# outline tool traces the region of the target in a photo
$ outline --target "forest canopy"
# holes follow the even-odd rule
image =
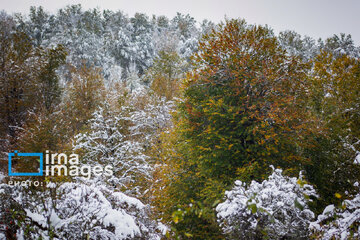
[[[189,15],[178,13],[173,18],[137,13],[132,17],[120,11],[84,9],[79,5],[70,5],[51,14],[41,7],[32,7],[27,15],[0,13],[0,239],[334,239],[360,239],[360,47],[355,45],[350,35],[341,34],[325,39],[314,39],[289,30],[275,34],[271,27],[249,24],[243,19],[226,19],[217,24],[207,20],[199,22]],[[81,158],[77,164],[87,166],[95,172],[87,177],[62,174],[37,176],[10,176],[8,168],[9,154],[16,151],[23,153],[77,154]],[[38,171],[39,161],[12,161],[11,172]],[[109,174],[96,174],[98,165],[109,170]]]

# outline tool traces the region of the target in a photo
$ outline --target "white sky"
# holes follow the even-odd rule
[[[54,12],[58,9],[70,4],[74,4],[81,3],[84,9],[98,7],[102,9],[121,10],[131,16],[136,12],[140,12],[148,14],[165,15],[171,18],[178,12],[186,14],[188,13],[198,21],[205,18],[211,20],[216,23],[224,19],[225,15],[231,18],[244,18],[248,23],[267,24],[273,28],[276,32],[287,29],[295,31],[303,35],[307,35],[316,38],[325,38],[343,32],[352,35],[356,45],[360,45],[360,0],[248,0],[178,0],[174,1],[166,0],[59,0],[0,0],[0,8],[10,13],[17,12],[28,13],[30,6],[43,6],[47,11]]]

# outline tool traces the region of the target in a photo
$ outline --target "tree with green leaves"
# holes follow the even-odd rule
[[[175,161],[176,177],[172,178],[167,188],[170,203],[165,211],[169,213],[175,210],[177,223],[173,225],[177,233],[183,236],[192,235],[194,239],[208,239],[221,237],[215,218],[213,207],[223,195],[224,190],[228,188],[236,178],[246,181],[263,179],[270,173],[269,164],[284,168],[287,174],[297,174],[303,165],[310,161],[303,157],[302,152],[312,144],[304,139],[310,138],[318,128],[312,115],[306,106],[306,71],[309,65],[302,62],[300,58],[287,55],[270,29],[259,26],[248,25],[242,20],[229,20],[224,24],[220,25],[218,30],[206,35],[200,43],[199,51],[194,58],[194,69],[184,81],[184,97],[179,106],[175,128],[176,136],[174,142],[175,148],[166,159],[165,169],[169,161]],[[177,209],[182,209],[180,214]]]

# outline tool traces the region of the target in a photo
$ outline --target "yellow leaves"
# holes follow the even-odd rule
[[[179,210],[173,212],[172,215],[172,219],[175,224],[179,223],[183,218],[183,211],[179,209]]]
[[[240,122],[242,124],[246,123],[246,122],[248,119],[249,118],[243,117]]]
[[[262,121],[260,125],[262,127],[260,128],[264,128],[269,124],[264,121]]]
[[[207,148],[200,145],[198,146],[200,150],[205,151],[211,151],[211,148],[208,148],[207,146]]]
[[[343,198],[342,197],[342,195],[338,193],[335,193],[335,197],[339,199]]]
[[[273,136],[270,135],[266,135],[264,136],[267,141],[269,139]]]
[[[264,145],[265,144],[265,140],[262,138],[258,140],[258,144],[260,145]]]
[[[208,104],[209,106],[216,105],[215,101],[213,100],[215,99],[209,99],[209,103]]]
[[[298,185],[300,185],[300,187],[303,187],[306,182],[301,179],[298,179],[297,182]]]

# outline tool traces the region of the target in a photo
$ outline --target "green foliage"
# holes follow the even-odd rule
[[[307,146],[301,141],[314,131],[311,114],[305,107],[306,99],[304,79],[309,65],[301,62],[299,58],[287,56],[270,29],[263,27],[248,25],[242,20],[229,20],[203,39],[198,52],[194,58],[194,69],[184,81],[184,99],[179,105],[175,128],[175,146],[176,156],[171,155],[166,163],[176,160],[175,178],[170,180],[167,190],[171,204],[166,212],[178,211],[175,207],[185,209],[190,200],[201,203],[201,209],[209,214],[191,214],[187,211],[175,219],[178,223],[173,224],[176,233],[186,237],[186,233],[199,236],[208,234],[201,239],[221,238],[213,208],[215,203],[222,198],[225,189],[229,188],[235,179],[241,179],[246,181],[263,179],[269,172],[269,165],[281,166],[291,174],[296,173],[306,161],[300,153]],[[194,226],[201,230],[194,230]]]
[[[180,117],[185,120],[180,127],[182,136],[189,140],[190,148],[194,148],[193,156],[190,161],[194,161],[205,174],[216,177],[225,181],[232,179],[236,176],[238,171],[244,172],[244,168],[252,170],[248,179],[259,179],[267,174],[267,168],[270,164],[283,165],[287,168],[298,167],[303,159],[299,155],[300,139],[310,129],[311,125],[306,127],[311,117],[304,107],[304,87],[300,79],[305,77],[306,65],[301,63],[297,58],[287,57],[270,30],[266,28],[246,25],[243,21],[234,20],[229,22],[218,31],[206,36],[195,59],[199,68],[190,74],[185,85],[185,100],[180,107]],[[262,172],[255,173],[259,167]],[[306,132],[299,136],[300,131]],[[258,165],[253,168],[252,164]]]
[[[317,116],[321,120],[324,127],[324,132],[316,137],[316,148],[305,151],[312,160],[312,163],[305,168],[309,180],[316,185],[321,196],[319,202],[318,211],[321,212],[324,207],[331,203],[339,204],[343,199],[333,197],[338,192],[344,196],[345,191],[354,192],[353,183],[359,180],[360,169],[358,164],[354,164],[354,160],[359,150],[359,140],[360,136],[359,127],[359,107],[360,91],[358,82],[360,75],[360,64],[359,60],[346,54],[339,55],[328,51],[321,51],[313,60],[314,67],[309,79],[311,85],[309,105]]]

